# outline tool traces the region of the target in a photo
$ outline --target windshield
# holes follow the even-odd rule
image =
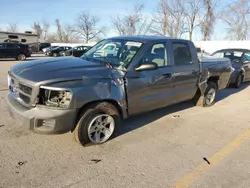
[[[139,42],[125,40],[117,39],[107,39],[100,42],[93,47],[81,57],[83,59],[93,61],[108,63],[113,67],[124,70],[125,69],[126,69],[140,49],[142,47],[143,43]]]

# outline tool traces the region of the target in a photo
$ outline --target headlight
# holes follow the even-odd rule
[[[65,108],[69,107],[70,102],[72,98],[72,93],[73,92],[69,91],[55,88],[45,87],[41,87],[40,90],[38,98],[38,104],[46,105],[47,106],[52,107]]]

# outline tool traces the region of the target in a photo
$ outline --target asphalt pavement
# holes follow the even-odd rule
[[[10,67],[20,62],[9,60],[0,60],[0,188],[67,188],[96,188],[124,188],[146,188],[190,187],[221,188],[250,188],[250,125],[250,90],[249,83],[244,83],[240,89],[229,88],[218,92],[216,105],[208,108],[196,107],[188,102],[183,103],[130,118],[124,121],[117,137],[102,145],[83,147],[75,142],[71,133],[60,135],[41,135],[30,132],[17,121],[11,119],[6,109],[5,98],[7,91],[7,72]],[[33,59],[46,58],[39,55],[29,58]]]

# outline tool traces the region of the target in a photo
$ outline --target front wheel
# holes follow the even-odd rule
[[[111,104],[106,102],[102,102],[102,103],[92,105],[85,111],[80,115],[80,118],[73,133],[76,141],[80,143],[84,146],[90,142],[93,144],[101,144],[105,142],[111,138],[114,134],[116,130],[120,123],[120,116],[116,108],[116,107]]]
[[[198,100],[196,104],[197,106],[201,106],[206,107],[214,105],[216,97],[217,89],[217,85],[213,82],[208,82],[207,85],[207,87],[203,96],[199,96]]]

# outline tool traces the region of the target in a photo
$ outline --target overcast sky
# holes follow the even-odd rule
[[[110,22],[110,17],[119,14],[124,14],[127,10],[131,10],[135,4],[144,4],[145,6],[144,12],[149,16],[156,8],[156,4],[157,0],[1,0],[0,17],[0,28],[5,28],[8,24],[10,22],[18,23],[20,31],[31,30],[31,26],[34,21],[40,21],[44,19],[50,22],[51,25],[54,24],[55,19],[59,18],[62,23],[67,23],[72,24],[75,20],[79,12],[83,12],[87,11],[91,14],[96,16],[100,18],[100,21],[99,25],[109,27],[111,23]],[[222,38],[225,33],[224,27],[221,23],[217,23],[216,28],[216,33],[214,37],[216,39]],[[107,36],[115,35],[114,31],[108,29]],[[219,4],[223,4],[227,0],[220,0]],[[193,38],[195,39],[199,39],[199,34]],[[55,30],[55,27],[51,27],[51,31]]]

